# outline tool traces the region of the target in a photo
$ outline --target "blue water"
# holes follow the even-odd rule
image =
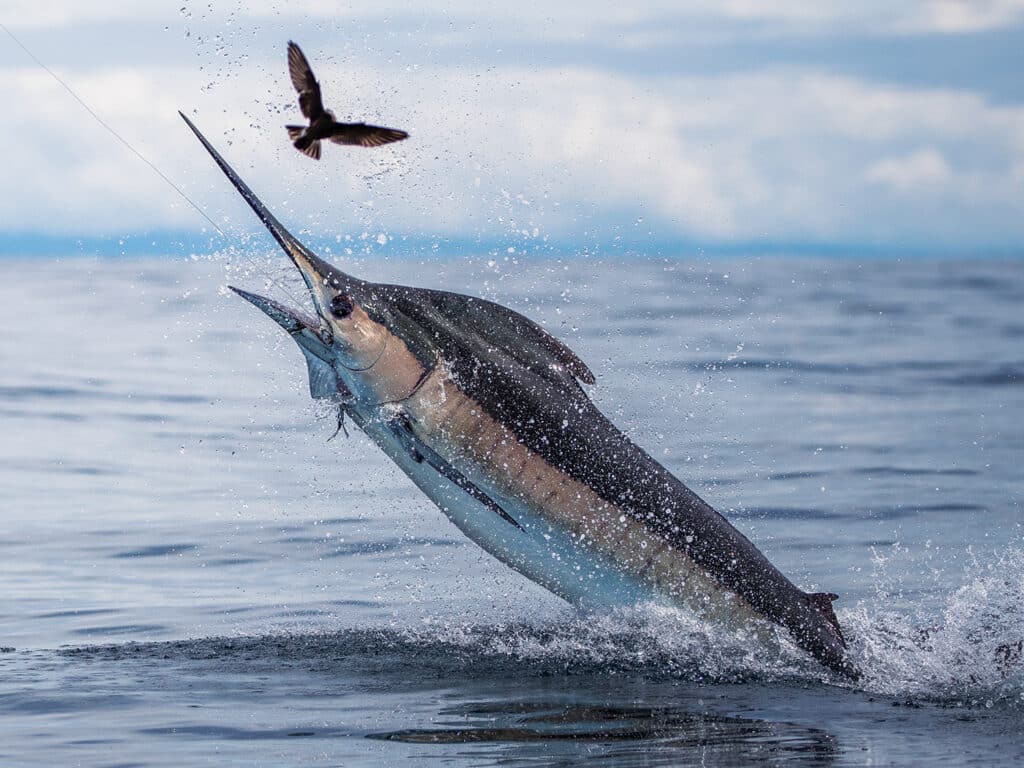
[[[757,763],[814,765],[1009,764],[1024,759],[1024,670],[1013,651],[1024,635],[1024,538],[1021,527],[1024,390],[1024,272],[1019,263],[786,260],[513,262],[498,258],[426,263],[346,261],[362,277],[458,290],[497,299],[545,322],[593,367],[600,380],[593,397],[618,424],[724,513],[802,588],[840,593],[836,606],[865,679],[855,687],[833,678],[783,639],[770,649],[668,609],[647,606],[587,619],[472,546],[359,432],[327,442],[335,421],[307,398],[302,360],[289,338],[223,287],[229,281],[289,301],[303,291],[270,247],[192,260],[0,260],[0,511],[0,765],[376,765],[441,760],[450,765],[652,765]]]

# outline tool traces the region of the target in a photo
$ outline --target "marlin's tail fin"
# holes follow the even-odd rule
[[[812,606],[822,613],[835,631],[845,648],[846,643],[836,615],[832,606],[832,602],[838,599],[839,595],[832,593],[810,593],[807,597]]]

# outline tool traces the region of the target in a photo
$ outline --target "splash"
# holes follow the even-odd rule
[[[931,701],[990,707],[998,704],[1024,706],[1024,612],[1020,606],[1024,595],[1024,550],[1009,550],[992,562],[973,562],[961,587],[948,597],[938,614],[909,616],[883,608],[887,596],[882,590],[873,605],[862,604],[843,619],[854,633],[853,654],[865,672],[865,686],[870,690],[890,695],[915,697]]]
[[[683,611],[658,605],[648,605],[556,622],[487,626],[431,621],[418,628],[397,630],[405,642],[422,646],[444,646],[465,656],[512,662],[546,675],[557,669],[567,673],[638,673],[650,678],[674,678],[702,682],[784,681],[805,680],[852,688],[851,682],[826,670],[797,648],[783,631],[765,627],[745,632],[707,625]],[[857,689],[901,699],[967,707],[1024,706],[1024,551],[1013,549],[994,562],[973,564],[962,586],[949,596],[938,613],[896,612],[885,607],[892,601],[881,587],[876,597],[840,614],[840,621],[849,637],[851,656],[864,675]]]
[[[780,633],[764,624],[745,631],[708,624],[686,611],[657,604],[647,604],[600,614],[589,614],[566,620],[489,626],[430,621],[415,629],[401,628],[397,630],[404,641],[423,647],[441,645],[466,657],[488,658],[490,663],[514,663],[517,668],[539,674],[638,674],[650,679],[680,679],[699,682],[739,682],[757,679],[811,678],[840,684],[842,680],[820,666]]]

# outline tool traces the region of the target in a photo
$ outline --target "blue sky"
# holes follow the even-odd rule
[[[3,22],[125,138],[166,173],[232,236],[257,229],[176,115],[187,112],[285,222],[341,249],[404,243],[497,244],[527,251],[547,246],[566,250],[772,247],[916,251],[1024,250],[1024,0],[827,3],[689,0],[641,4],[456,2],[404,4],[323,0],[147,3],[7,0]],[[204,220],[76,104],[67,93],[0,31],[0,86],[11,108],[0,129],[0,252],[58,249],[74,242],[85,252],[118,252],[122,238],[133,248],[160,250],[175,242],[205,243]],[[282,125],[299,117],[284,63],[287,39],[301,43],[338,118],[364,119],[408,129],[411,140],[375,151],[329,147],[316,164],[289,147]]]

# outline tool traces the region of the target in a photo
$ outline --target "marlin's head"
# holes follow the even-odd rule
[[[260,309],[285,330],[296,342],[303,353],[307,363],[311,396],[316,399],[327,399],[339,402],[351,400],[351,393],[335,371],[336,356],[329,344],[325,342],[319,322],[299,310],[288,308],[271,299],[238,288],[230,287],[234,292]]]
[[[432,355],[425,344],[413,343],[410,334],[420,340],[421,333],[393,313],[389,300],[389,287],[365,281],[348,274],[320,258],[285,229],[183,113],[183,118],[225,174],[271,233],[299,271],[310,294],[316,315],[312,317],[265,297],[235,288],[235,292],[260,309],[293,337],[305,356],[309,367],[311,392],[314,397],[335,396],[378,404],[400,399],[411,393],[429,370]]]

